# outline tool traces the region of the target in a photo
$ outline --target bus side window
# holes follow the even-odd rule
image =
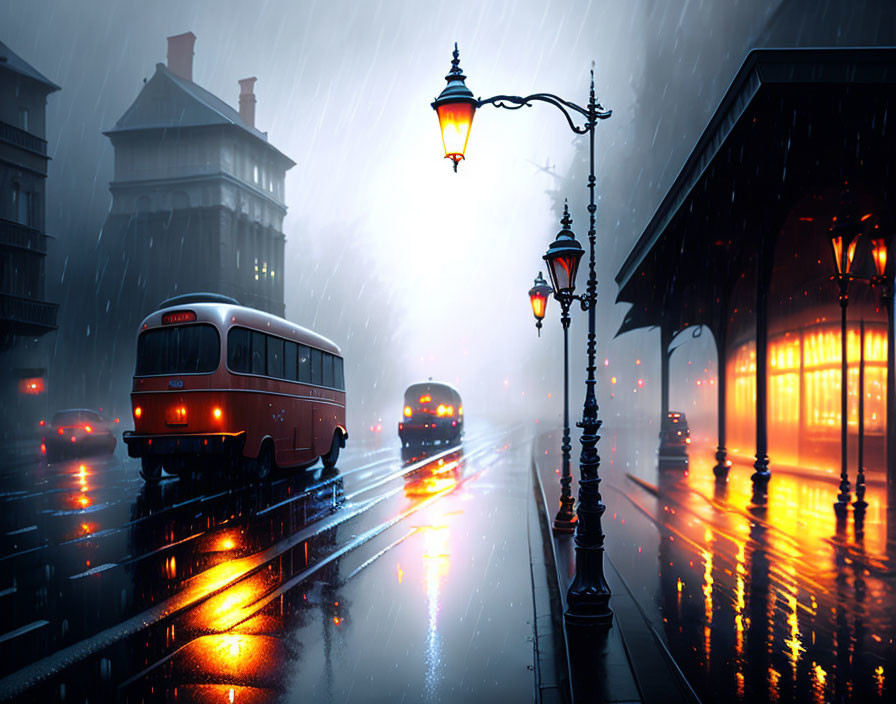
[[[284,340],[273,336],[267,336],[267,375],[273,377],[280,378],[284,378],[284,366],[283,362],[284,346]]]
[[[311,371],[310,348],[304,345],[298,345],[298,367],[299,381],[303,383],[311,383]]]
[[[266,373],[266,334],[252,331],[251,336],[251,373],[263,375]]]
[[[344,360],[340,357],[334,357],[334,375],[335,387],[340,390],[345,390],[344,377]]]
[[[297,343],[290,341],[285,341],[284,360],[284,377],[289,380],[294,381],[298,380],[297,371],[297,358],[298,354],[297,349]]]
[[[227,364],[229,369],[234,372],[241,373],[249,373],[250,369],[250,335],[249,330],[242,328],[232,328],[228,333],[227,348]]]
[[[322,353],[319,349],[311,348],[311,383],[317,385],[321,385],[323,376],[322,367]]]
[[[333,357],[330,353],[323,353],[323,367],[322,384],[327,387],[334,387],[334,382]]]

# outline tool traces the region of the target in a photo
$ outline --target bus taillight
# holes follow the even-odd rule
[[[214,419],[219,420],[222,418],[223,413],[221,408],[217,407],[215,407],[213,411],[213,415]]]
[[[135,418],[139,419],[142,415],[142,408],[138,406],[134,408],[134,414]]]

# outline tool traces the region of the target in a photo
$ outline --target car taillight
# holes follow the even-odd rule
[[[84,430],[88,433],[92,433],[92,427],[89,425],[85,425],[84,428]]]
[[[58,434],[60,435],[64,435],[64,430],[61,426],[58,430]]]

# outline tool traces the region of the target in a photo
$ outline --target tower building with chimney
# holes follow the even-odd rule
[[[154,75],[145,83],[131,106],[111,129],[105,132],[114,147],[114,176],[110,186],[113,202],[102,231],[97,254],[97,333],[93,355],[102,375],[120,380],[119,374],[104,375],[102,370],[132,373],[134,338],[140,320],[166,298],[186,292],[207,291],[233,296],[242,304],[281,316],[285,314],[283,276],[285,238],[281,227],[287,210],[284,200],[284,175],[295,163],[272,145],[255,124],[255,77],[239,80],[239,111],[194,82],[192,70],[195,36],[190,32],[168,38],[168,65],[157,63]],[[99,399],[104,395],[101,381]]]
[[[102,263],[101,275],[124,297],[136,300],[136,312],[143,316],[167,297],[189,291],[210,291],[233,296],[243,304],[282,316],[284,312],[283,282],[284,238],[281,225],[287,210],[284,200],[284,175],[295,163],[268,142],[267,134],[255,128],[255,77],[240,80],[239,111],[192,81],[194,35],[190,32],[168,38],[168,64],[157,64],[155,73],[145,84],[131,106],[107,134],[115,150],[114,179],[110,184],[113,201],[102,235],[109,258]]]

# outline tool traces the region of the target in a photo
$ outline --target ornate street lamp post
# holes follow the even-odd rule
[[[879,235],[875,232],[871,237],[871,250],[875,273],[872,279],[872,285],[879,287],[881,302],[887,313],[887,374],[886,397],[886,460],[887,502],[889,514],[888,521],[896,519],[896,391],[896,357],[894,357],[894,300],[893,265],[889,263],[888,250],[894,239],[891,234],[889,237]]]
[[[579,261],[585,252],[569,228],[572,222],[566,204],[561,222],[562,228],[544,256],[552,282],[554,295],[561,306],[561,321],[564,339],[564,423],[561,449],[562,453],[562,468],[560,506],[551,526],[555,533],[571,533],[575,531],[576,519],[571,491],[569,409],[568,389],[569,385],[568,340],[568,330],[570,322],[569,309],[573,300],[582,300],[574,295],[575,282]]]
[[[590,166],[587,186],[589,193],[589,273],[585,295],[579,300],[588,313],[587,362],[586,389],[582,419],[577,425],[582,428],[580,464],[579,495],[575,541],[576,548],[576,573],[567,592],[566,622],[570,624],[610,627],[613,615],[609,606],[610,592],[603,571],[604,537],[601,525],[601,518],[606,509],[599,491],[599,457],[596,449],[601,425],[595,393],[596,351],[596,314],[597,286],[595,256],[596,226],[595,130],[599,121],[610,117],[612,112],[601,107],[595,96],[592,70],[588,105],[583,107],[548,93],[537,93],[525,97],[500,95],[485,99],[475,99],[465,84],[465,78],[459,66],[459,52],[455,43],[451,70],[446,77],[447,85],[432,105],[439,117],[446,157],[451,159],[455,169],[463,158],[475,109],[486,105],[515,110],[536,102],[548,103],[561,111],[574,134],[589,134]],[[584,118],[584,124],[579,127],[572,118],[574,113]]]
[[[841,309],[841,477],[838,498],[834,505],[837,517],[844,520],[850,499],[850,485],[848,477],[848,444],[848,395],[847,322],[848,290],[857,241],[858,232],[853,209],[841,208],[830,231],[830,238],[835,265],[836,277],[839,287],[839,301]]]

